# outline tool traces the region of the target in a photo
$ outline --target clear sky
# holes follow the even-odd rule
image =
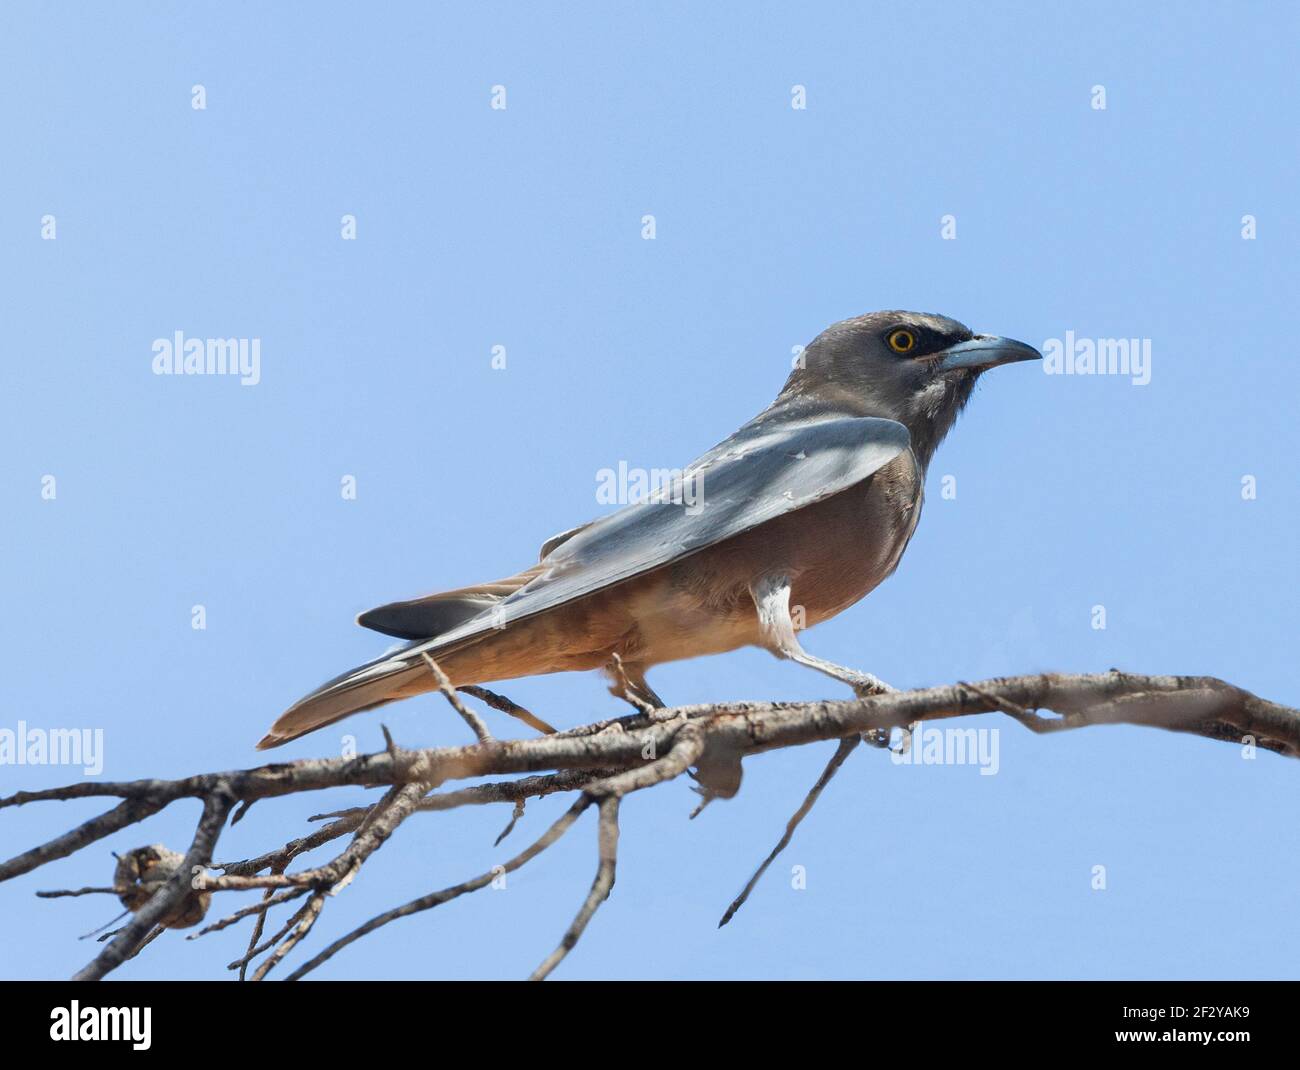
[[[882,307],[933,311],[1041,346],[1053,338],[1149,340],[1149,383],[1118,375],[1054,375],[1024,363],[990,372],[931,466],[925,515],[898,572],[867,600],[804,636],[809,650],[907,687],[1039,670],[1209,673],[1294,705],[1300,629],[1295,328],[1298,149],[1294,4],[623,5],[357,6],[5,4],[0,13],[0,313],[5,330],[0,415],[0,641],[5,652],[0,727],[103,729],[105,779],[171,776],[259,763],[252,746],[283,707],[324,679],[385,649],[352,618],[374,604],[505,575],[530,562],[547,536],[596,515],[600,468],[681,466],[765,406],[784,382],[793,349],[833,321]],[[833,750],[829,743],[749,760],[742,794],[687,822],[695,797],[684,780],[626,802],[617,888],[557,976],[570,978],[1295,977],[1300,974],[1300,764],[1234,746],[1130,727],[1041,738],[989,716],[971,726],[1000,729],[997,775],[969,766],[894,766],[881,751],[856,752],[742,913],[721,932],[714,925]],[[555,946],[595,869],[592,817],[508,885],[394,924],[333,959],[319,977],[519,977]],[[541,832],[566,803],[534,802],[511,840],[494,850],[505,807],[414,817],[329,907],[303,953],[386,908],[485,870]],[[184,805],[0,890],[0,977],[66,977],[94,953],[78,936],[115,913],[105,898],[37,901],[34,890],[108,883],[114,849],[188,842],[197,809]],[[650,681],[668,701],[846,696],[838,684],[752,650],[659,668]],[[404,746],[463,743],[466,730],[439,699],[426,696],[343,722],[275,753],[286,759],[381,747],[381,719]],[[153,374],[154,344],[174,336],[259,339],[259,380]],[[368,798],[342,791],[261,804],[220,842],[220,858],[245,857],[303,832],[306,815]],[[119,972],[122,977],[219,977],[248,936],[241,927],[189,944],[172,932]],[[618,712],[595,674],[526,679],[502,690],[566,727]],[[94,800],[0,812],[0,851],[10,856],[106,808]],[[80,768],[0,766],[0,792],[80,780]]]

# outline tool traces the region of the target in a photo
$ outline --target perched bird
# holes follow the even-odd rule
[[[863,695],[884,687],[876,678],[804,652],[796,633],[854,605],[894,571],[918,521],[927,465],[986,368],[1041,357],[1037,349],[1007,338],[978,335],[946,316],[886,310],[842,321],[826,329],[810,344],[772,405],[693,463],[652,498],[557,535],[543,543],[538,563],[508,578],[383,606],[360,615],[358,623],[410,643],[325,683],[283,713],[257,747],[272,748],[356,712],[438,688],[427,653],[456,687],[554,672],[605,668],[617,677],[613,692],[661,706],[644,675],[655,664],[756,645],[836,678]]]

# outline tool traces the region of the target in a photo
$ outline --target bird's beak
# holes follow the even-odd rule
[[[983,369],[1019,361],[1042,359],[1042,354],[1036,349],[1022,342],[1003,337],[978,335],[970,340],[956,344],[940,352],[938,367],[940,371],[959,369]]]

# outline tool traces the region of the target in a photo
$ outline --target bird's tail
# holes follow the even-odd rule
[[[327,682],[286,710],[257,745],[258,749],[270,749],[349,715],[432,689],[435,685],[430,668],[415,648],[430,648],[431,640],[476,617],[488,613],[508,595],[523,586],[543,569],[540,563],[511,577],[408,601],[391,603],[363,613],[357,619],[359,624],[395,637],[411,640],[405,648],[383,655]],[[458,645],[433,650],[440,657],[457,649]],[[471,666],[470,677],[455,683],[478,683]]]
[[[403,657],[403,653],[422,643],[413,642],[400,650],[382,656],[355,668],[327,682],[295,703],[278,718],[256,748],[262,750],[277,747],[302,735],[348,716],[432,687],[431,670],[419,655]],[[412,687],[418,682],[425,686]]]

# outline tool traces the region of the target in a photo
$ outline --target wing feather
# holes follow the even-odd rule
[[[538,575],[485,612],[395,656],[402,659],[468,640],[671,563],[784,514],[805,507],[859,483],[910,447],[909,435],[903,424],[887,419],[864,417],[823,419],[771,425],[752,424],[693,463],[647,502],[628,506],[565,535],[563,542],[550,541]]]

